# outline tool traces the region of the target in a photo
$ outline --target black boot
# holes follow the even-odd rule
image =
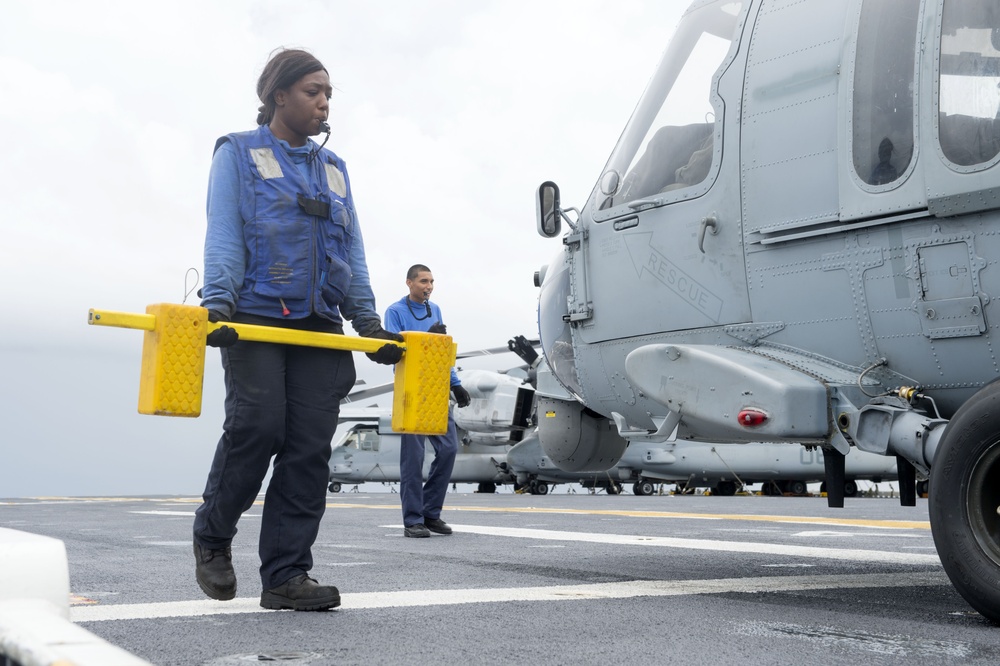
[[[292,578],[281,585],[262,592],[260,605],[264,608],[277,610],[282,609],[291,609],[299,611],[314,611],[331,609],[340,605],[340,596],[337,587],[321,585],[304,573]]]
[[[203,549],[199,544],[195,543],[193,548],[196,561],[196,580],[205,594],[211,598],[224,601],[233,599],[236,594],[237,582],[233,567],[230,547],[213,550]]]

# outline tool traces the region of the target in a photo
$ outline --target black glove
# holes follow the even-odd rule
[[[446,331],[446,327],[442,322],[437,322],[428,329],[428,333],[440,334],[444,335],[448,333]]]
[[[220,348],[233,346],[238,340],[239,336],[236,330],[227,326],[222,326],[217,329],[207,334],[206,341],[206,345]],[[213,310],[208,310],[208,320],[213,323],[230,321],[229,317]]]
[[[471,396],[462,385],[455,385],[450,388],[455,397],[457,405],[460,408],[468,406],[471,401]]]
[[[369,359],[376,363],[386,365],[393,365],[399,362],[403,355],[403,348],[397,345],[391,344],[386,344],[373,353],[366,353]],[[401,335],[384,330],[381,325],[377,325],[361,334],[364,337],[402,342],[405,341]]]

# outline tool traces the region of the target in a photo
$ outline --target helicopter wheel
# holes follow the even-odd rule
[[[1000,474],[1000,385],[988,385],[964,404],[947,425],[934,457],[929,482],[936,491],[929,496],[929,512],[933,538],[944,568],[955,588],[970,605],[994,624],[1000,624],[1000,502],[1000,486],[996,481]]]
[[[644,479],[635,484],[636,495],[649,496],[655,494],[655,485],[650,481]]]
[[[788,492],[793,495],[804,495],[807,490],[807,486],[805,482],[797,480],[787,482],[787,486]]]
[[[549,488],[547,483],[538,481],[540,482],[532,482],[530,489],[530,493],[534,495],[544,495],[548,494]]]
[[[339,493],[342,488],[341,483],[337,482],[331,482],[328,488],[331,493]]]
[[[613,483],[609,483],[606,489],[607,494],[612,495],[619,495],[622,490],[622,485],[617,483],[611,482]]]
[[[845,482],[844,493],[844,497],[856,497],[858,493],[858,487],[856,482],[852,480],[848,480]]]

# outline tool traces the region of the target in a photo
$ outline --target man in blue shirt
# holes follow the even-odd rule
[[[429,437],[435,453],[426,484],[423,480],[422,471],[424,456],[424,435],[403,434],[401,438],[400,463],[400,493],[406,537],[429,537],[431,532],[449,536],[453,530],[440,517],[443,504],[458,448],[457,430],[453,416],[449,413],[447,433],[443,435]],[[388,307],[384,319],[385,329],[390,332],[414,331],[447,334],[440,308],[429,300],[434,287],[434,279],[429,267],[416,263],[408,269],[406,280],[409,294]],[[459,407],[466,407],[470,402],[470,396],[462,386],[453,367],[451,374],[451,390]]]

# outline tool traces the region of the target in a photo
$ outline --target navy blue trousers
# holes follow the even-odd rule
[[[430,468],[427,481],[423,481],[422,469],[425,455],[424,435],[401,435],[400,464],[400,489],[404,526],[410,526],[424,522],[424,519],[439,519],[458,450],[458,444],[456,424],[449,413],[447,434],[436,436],[426,436],[431,442],[435,455]]]
[[[254,503],[273,458],[273,471],[265,494],[259,543],[260,573],[264,591],[275,587],[295,576],[310,571],[313,561],[311,551],[325,510],[332,437],[336,431],[340,400],[352,389],[356,375],[351,352],[308,347],[239,341],[235,346],[221,349],[226,385],[224,433],[218,443],[200,507],[195,511],[194,540],[206,549],[219,549],[230,545],[237,531],[238,518]]]

